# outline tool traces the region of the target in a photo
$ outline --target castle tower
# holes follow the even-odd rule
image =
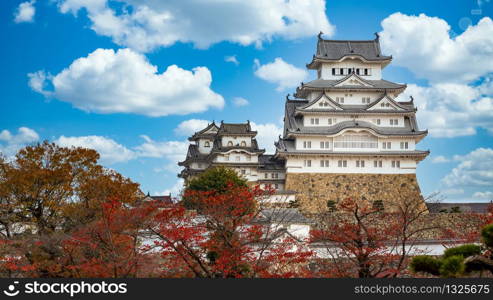
[[[393,201],[397,201],[401,198],[415,199],[425,205],[416,178],[416,165],[430,153],[416,149],[416,145],[427,135],[427,131],[419,130],[415,115],[416,111],[412,98],[406,102],[398,102],[394,99],[405,90],[406,85],[395,83],[382,79],[382,70],[391,62],[392,57],[381,54],[378,34],[374,40],[357,41],[343,40],[324,40],[320,34],[318,38],[317,51],[306,68],[317,71],[317,79],[307,83],[302,83],[296,90],[295,99],[286,99],[283,135],[276,144],[276,159],[285,161],[285,189],[297,191],[296,199],[304,211],[317,212],[333,207],[337,202],[346,198],[363,199],[385,209],[391,209]]]

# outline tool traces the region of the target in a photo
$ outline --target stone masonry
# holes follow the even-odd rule
[[[426,207],[425,203],[420,191],[415,174],[333,174],[311,173],[288,173],[286,176],[286,190],[297,191],[296,199],[301,210],[308,213],[318,213],[328,210],[327,201],[334,201],[336,205],[338,201],[348,198],[367,200],[371,203],[377,200],[381,200],[385,209],[388,210],[392,207],[392,202],[400,201],[400,199],[415,199],[422,202],[423,207]]]

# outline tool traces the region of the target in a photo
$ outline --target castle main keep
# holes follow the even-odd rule
[[[427,134],[426,130],[420,130],[416,120],[416,109],[412,98],[405,102],[399,102],[394,99],[406,89],[406,85],[390,82],[382,78],[382,70],[391,62],[392,57],[381,54],[378,34],[374,40],[325,40],[319,34],[316,52],[307,68],[317,72],[317,79],[300,85],[294,93],[294,98],[286,97],[283,135],[275,142],[276,153],[268,156],[259,148],[249,122],[236,124],[224,123],[212,123],[189,138],[191,142],[185,161],[178,163],[185,169],[178,175],[186,180],[212,166],[222,165],[234,168],[249,181],[262,185],[271,185],[278,191],[278,195],[288,195],[295,198],[302,211],[315,212],[333,209],[340,200],[347,198],[362,199],[384,209],[391,209],[393,202],[403,198],[424,202],[416,178],[417,164],[428,155],[429,151],[418,150],[416,146]]]

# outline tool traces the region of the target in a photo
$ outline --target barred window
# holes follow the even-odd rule
[[[344,134],[346,135],[339,136],[334,139],[334,148],[378,148],[378,143],[377,138],[368,134]]]

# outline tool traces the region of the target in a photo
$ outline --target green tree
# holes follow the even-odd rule
[[[216,195],[227,193],[232,187],[248,187],[247,180],[239,176],[235,170],[224,167],[215,167],[207,170],[188,182],[184,192],[183,203],[186,208],[191,209],[198,209],[196,198],[192,196],[195,192],[208,192],[212,194],[218,194]]]

